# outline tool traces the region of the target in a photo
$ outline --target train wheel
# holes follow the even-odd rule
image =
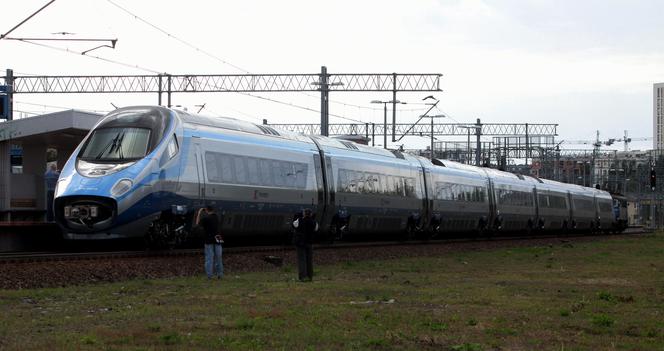
[[[186,235],[184,235],[184,231],[178,231],[183,233],[182,234],[171,230],[169,223],[160,219],[153,222],[145,235],[144,240],[147,248],[152,249],[172,249],[184,243],[186,239]]]

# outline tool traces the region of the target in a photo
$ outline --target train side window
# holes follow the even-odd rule
[[[234,183],[233,170],[233,164],[231,155],[221,154],[216,155],[222,161],[218,165],[219,169],[220,167],[222,181],[226,183]]]
[[[380,191],[378,191],[382,194],[388,194],[387,185],[387,179],[386,175],[381,174],[379,175],[380,179],[379,183],[380,187]]]
[[[308,166],[307,164],[299,163],[294,163],[295,177],[295,187],[300,189],[304,189],[306,188],[306,184],[308,172]]]
[[[260,168],[260,181],[261,185],[266,186],[273,186],[271,172],[270,161],[265,159],[261,159],[259,164]]]
[[[406,197],[415,197],[415,192],[414,179],[412,178],[405,178],[405,183],[404,181],[405,189],[405,193]]]
[[[337,184],[338,182],[338,187],[337,191],[342,192],[348,192],[348,186],[347,171],[343,169],[339,169],[338,174],[338,179]]]
[[[295,167],[295,163],[289,162],[282,162],[282,174],[284,175],[284,179],[285,185],[288,188],[296,188],[296,179],[297,175]]]
[[[362,194],[366,193],[365,179],[365,175],[364,172],[355,172],[355,174],[356,192]]]
[[[221,182],[221,176],[219,173],[217,159],[216,154],[207,152],[205,154],[205,160],[207,173],[207,177],[210,182]]]
[[[364,193],[369,194],[373,194],[374,192],[374,188],[373,177],[371,173],[364,173],[364,178],[363,176],[364,184]]]
[[[357,193],[358,191],[358,172],[350,170],[348,172],[348,192],[353,193]]]
[[[247,175],[245,162],[244,157],[240,156],[234,156],[234,161],[235,179],[237,183],[242,184],[246,184],[248,183],[247,179]]]
[[[395,186],[396,194],[399,196],[403,196],[405,195],[404,188],[404,179],[401,177],[395,177],[395,182],[396,180]]]
[[[273,160],[272,163],[272,173],[273,177],[272,178],[275,186],[284,186],[285,181],[284,176],[285,178],[285,174],[283,174],[282,167],[282,162],[277,160]]]
[[[251,157],[247,159],[248,183],[253,185],[257,185],[260,184],[259,173],[259,169],[258,164],[259,160],[255,158]]]

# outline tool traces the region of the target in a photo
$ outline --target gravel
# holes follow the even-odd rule
[[[204,276],[202,249],[200,256],[191,256],[101,259],[89,260],[40,262],[0,263],[0,289],[23,289],[53,287],[121,281],[135,279],[148,279],[193,276]],[[615,235],[611,236],[525,239],[513,240],[482,240],[467,242],[452,242],[434,243],[427,245],[402,245],[392,246],[337,248],[332,246],[313,250],[315,265],[327,265],[353,261],[392,259],[410,257],[437,256],[459,251],[476,251],[502,248],[559,245],[571,245],[575,243],[620,238],[624,238],[629,235]],[[223,253],[225,274],[265,271],[278,271],[282,268],[268,261],[267,256],[275,256],[283,259],[283,264],[293,266],[296,260],[294,250],[274,250],[276,251],[241,253]]]

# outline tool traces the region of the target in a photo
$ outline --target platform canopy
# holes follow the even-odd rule
[[[44,177],[48,161],[55,164],[57,169],[61,169],[76,148],[91,129],[102,119],[103,115],[75,110],[67,110],[59,112],[14,120],[0,123],[0,221],[28,221],[32,223],[40,223],[45,221],[48,201]],[[56,160],[48,159],[47,154],[50,149],[55,150]]]
[[[42,144],[68,144],[73,141],[79,142],[101,119],[103,116],[99,114],[75,110],[67,110],[48,114],[14,120],[0,123],[0,142],[5,141],[24,141],[34,142]]]

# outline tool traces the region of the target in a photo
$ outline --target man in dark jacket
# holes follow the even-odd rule
[[[318,229],[318,225],[313,217],[311,209],[305,209],[301,218],[296,219],[293,223],[295,229],[294,242],[297,250],[299,281],[311,281],[313,277],[313,248],[314,234]]]
[[[215,270],[219,279],[223,278],[222,246],[223,240],[219,228],[220,220],[213,206],[208,205],[205,210],[200,219],[199,224],[204,230],[205,267],[206,274],[209,279],[213,277]],[[213,264],[215,269],[213,271]]]

